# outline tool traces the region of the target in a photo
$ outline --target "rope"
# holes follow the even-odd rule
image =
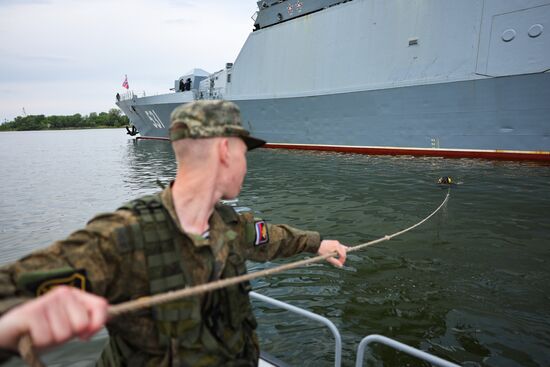
[[[410,231],[426,222],[438,212],[448,201],[450,197],[450,187],[445,197],[445,198],[438,208],[434,211],[428,216],[419,222],[410,227],[403,230],[395,233],[391,235],[387,235],[381,238],[364,244],[358,245],[354,247],[348,249],[347,252],[353,252],[381,242],[390,240],[393,238],[403,234]]]
[[[333,252],[328,254],[322,255],[307,259],[236,277],[221,280],[179,290],[126,302],[109,307],[107,316],[111,319],[120,315],[174,301],[183,298],[197,295],[255,279],[260,277],[264,277],[318,262],[336,256],[338,252]],[[412,226],[391,235],[387,235],[375,240],[348,248],[347,252],[354,252],[373,245],[386,241],[410,231],[426,222],[438,212],[448,201],[450,197],[450,187],[443,201],[438,208],[425,218]],[[31,339],[27,334],[20,339],[18,346],[22,358],[30,367],[42,367],[43,365],[34,353]]]
[[[28,366],[35,367],[46,367],[39,358],[35,351],[33,347],[32,340],[29,334],[24,334],[18,342],[18,350],[21,358]]]
[[[110,318],[138,310],[174,301],[183,298],[197,295],[255,279],[260,277],[264,277],[318,262],[336,256],[337,252],[327,254],[255,272],[236,277],[224,279],[217,281],[153,296],[146,297],[109,307],[108,314]],[[450,188],[443,201],[435,211],[421,221],[410,227],[390,235],[385,236],[375,240],[348,248],[347,252],[354,252],[375,244],[386,241],[410,231],[426,222],[432,217],[448,202],[450,195]]]

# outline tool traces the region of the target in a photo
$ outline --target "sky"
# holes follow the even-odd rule
[[[200,68],[212,73],[222,69],[227,62],[233,62],[253,27],[252,16],[257,9],[255,0],[0,0],[0,124],[23,114],[23,108],[27,115],[69,115],[77,113],[103,112],[115,107],[115,94],[124,91],[121,84],[127,74],[130,89],[139,94],[144,92],[148,95],[168,93],[177,78],[193,68]]]

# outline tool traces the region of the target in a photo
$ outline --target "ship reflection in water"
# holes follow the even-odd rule
[[[174,153],[169,142],[150,140],[149,141],[132,139],[128,141],[128,147],[126,159],[127,164],[128,176],[124,178],[124,185],[137,196],[150,193],[162,189],[158,184],[166,185],[170,183],[175,177],[177,165],[175,159]]]

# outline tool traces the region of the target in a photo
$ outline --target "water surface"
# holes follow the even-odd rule
[[[450,201],[434,218],[411,233],[350,256],[346,267],[341,270],[322,264],[287,272],[254,282],[255,291],[329,317],[340,329],[344,344],[344,366],[354,365],[356,346],[363,336],[375,333],[385,335],[466,366],[550,366],[550,273],[547,268],[550,257],[550,165],[525,162],[500,162],[483,160],[369,156],[259,149],[249,153],[249,173],[240,198],[241,204],[255,209],[260,216],[274,223],[288,223],[298,227],[320,231],[325,238],[333,238],[354,245],[396,232],[417,222],[434,210],[444,198],[446,191],[434,183],[441,176],[452,176],[460,184],[452,188]],[[37,248],[41,248],[81,227],[96,213],[113,210],[134,197],[158,191],[156,181],[169,182],[177,169],[169,144],[159,141],[135,141],[124,135],[123,129],[0,133],[1,196],[0,215],[0,263],[12,261]],[[317,324],[261,304],[255,304],[263,349],[295,366],[331,366],[333,358],[333,343],[330,333]],[[106,339],[103,332],[88,344],[73,343],[52,353],[45,358],[50,365],[91,366]],[[383,347],[376,347],[366,359],[369,366],[425,366],[420,362]],[[269,264],[249,263],[252,271],[286,261],[282,260]]]

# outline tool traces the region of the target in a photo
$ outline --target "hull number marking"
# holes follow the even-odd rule
[[[153,110],[147,111],[149,110],[145,110],[145,113],[148,118],[152,123],[154,127],[159,129],[163,129],[166,127],[165,126],[160,118],[157,113]]]

